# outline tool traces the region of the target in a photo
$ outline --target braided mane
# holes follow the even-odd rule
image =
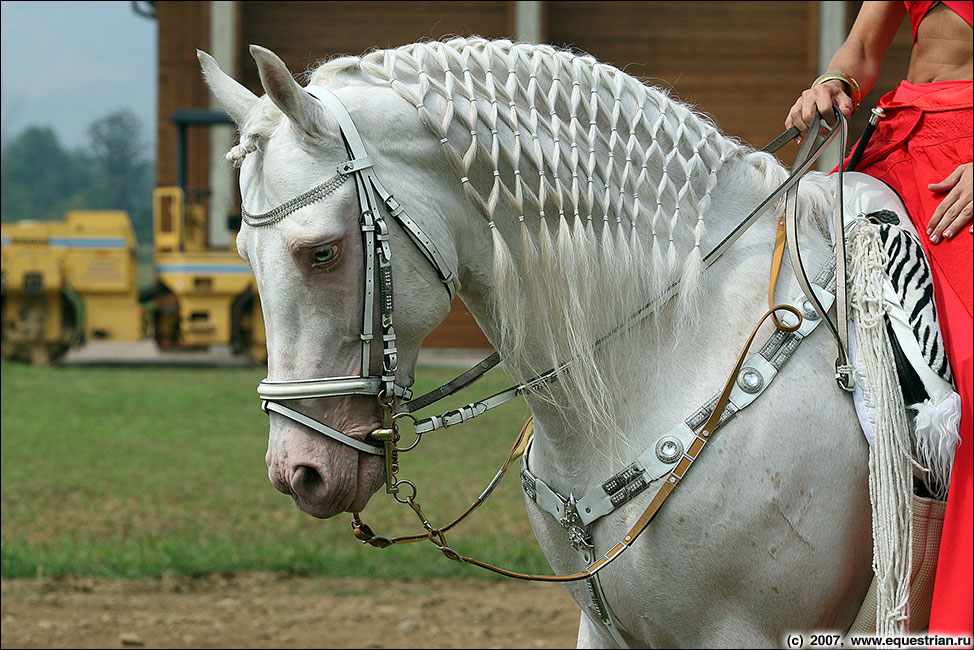
[[[494,281],[492,304],[499,331],[499,347],[513,376],[522,380],[572,358],[572,371],[561,375],[558,388],[540,391],[558,402],[557,390],[569,390],[574,400],[583,399],[590,426],[620,426],[609,397],[626,382],[636,340],[623,334],[616,343],[596,349],[593,344],[668,287],[679,285],[677,302],[666,306],[670,316],[692,317],[702,260],[700,246],[719,171],[728,160],[739,159],[751,151],[721,134],[712,122],[669,95],[587,55],[541,45],[459,38],[441,42],[427,42],[328,61],[312,72],[311,83],[332,87],[349,78],[387,85],[416,109],[421,122],[440,143],[468,200],[489,225],[494,245]]]

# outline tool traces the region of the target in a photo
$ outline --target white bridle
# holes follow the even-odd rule
[[[282,402],[304,399],[354,395],[374,396],[391,404],[395,398],[410,399],[410,388],[395,383],[398,360],[395,330],[392,323],[393,301],[393,284],[389,230],[379,206],[383,206],[405,231],[435,269],[452,300],[460,286],[457,271],[448,265],[433,241],[421,227],[412,220],[391,193],[386,190],[376,175],[371,158],[346,108],[329,89],[309,85],[306,90],[327,108],[338,122],[349,159],[337,166],[337,175],[305,193],[263,214],[253,215],[242,208],[242,218],[252,228],[274,224],[292,213],[325,197],[351,177],[356,185],[364,250],[365,280],[361,333],[361,371],[359,376],[335,377],[277,381],[265,379],[257,387],[264,411],[278,413],[340,442],[366,453],[381,455],[385,453],[383,445],[359,440],[286,406]],[[374,318],[377,291],[382,344],[382,374],[371,374],[372,345],[376,335]]]

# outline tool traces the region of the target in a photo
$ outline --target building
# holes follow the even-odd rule
[[[153,2],[159,28],[157,185],[172,185],[175,180],[175,128],[169,118],[176,109],[215,107],[201,76],[195,49],[205,49],[221,63],[222,68],[256,93],[262,94],[257,69],[246,48],[253,42],[275,51],[296,75],[326,58],[458,34],[540,41],[580,49],[651,83],[670,88],[674,94],[712,116],[722,130],[760,148],[781,132],[784,115],[801,91],[820,73],[846,34],[860,2],[672,1],[668,2],[451,0],[386,2],[361,0],[312,2],[278,1]],[[221,158],[232,144],[233,131],[228,128],[191,130],[186,174],[189,187],[208,192],[212,240],[219,244],[225,216],[238,200],[235,184]],[[485,347],[486,341],[458,299],[448,320],[427,339],[427,345],[443,347]],[[863,106],[874,105],[881,89],[890,88],[905,76],[912,40],[908,22],[898,35],[874,93],[863,99]],[[860,111],[852,125],[852,136],[859,134],[869,111]],[[786,162],[798,150],[792,144],[778,154]]]

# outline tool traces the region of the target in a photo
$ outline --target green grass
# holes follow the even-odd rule
[[[264,458],[268,418],[260,411],[255,388],[263,369],[143,367],[36,367],[2,364],[0,439],[2,443],[2,573],[3,577],[82,575],[129,577],[247,571],[279,571],[306,574],[379,577],[486,576],[481,570],[449,561],[427,544],[404,545],[382,550],[361,545],[350,535],[349,514],[321,522],[299,511],[267,482]],[[416,450],[403,456],[400,476],[416,482],[419,502],[435,524],[443,525],[465,509],[492,477],[529,412],[519,400],[458,428],[431,433]],[[548,571],[526,519],[516,466],[488,502],[449,538],[458,551],[490,562],[530,571]],[[381,535],[419,533],[416,515],[380,490],[362,516]],[[494,370],[459,399],[453,399],[438,411],[493,393],[510,385],[505,373]],[[421,368],[417,374],[417,395],[454,376],[455,369]]]

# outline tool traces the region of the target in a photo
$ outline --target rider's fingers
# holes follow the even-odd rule
[[[786,126],[795,126],[803,135],[808,129],[811,122],[804,118],[804,97],[801,97],[793,106],[786,121]]]
[[[801,112],[802,121],[805,126],[803,131],[807,131],[810,126],[813,122],[818,111],[817,93],[812,88],[803,92]]]
[[[834,104],[846,119],[850,119],[855,109],[852,100],[846,95],[843,93],[835,96],[833,99]]]
[[[835,120],[833,108],[834,100],[832,95],[823,89],[823,91],[816,93],[816,109],[823,119],[823,122],[831,126]],[[816,88],[822,88],[821,86]]]

